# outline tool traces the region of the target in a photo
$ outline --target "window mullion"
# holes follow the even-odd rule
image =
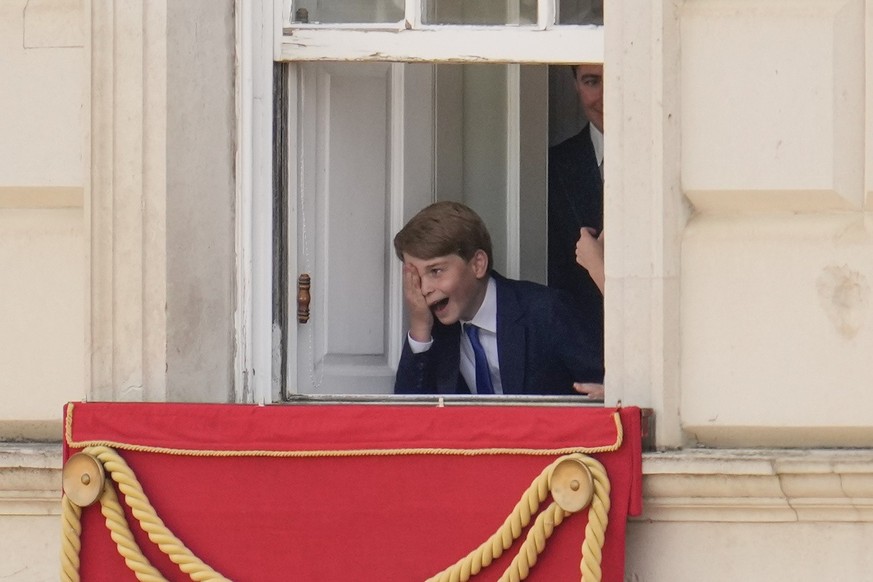
[[[282,37],[276,60],[285,61],[351,60],[360,61],[455,62],[486,62],[552,63],[603,62],[603,27],[555,27],[545,30],[493,27],[447,27],[433,30],[402,30],[398,31],[374,30],[297,28]]]
[[[421,24],[421,8],[422,0],[405,0],[405,14],[406,28],[419,28]]]
[[[556,4],[557,0],[538,0],[538,28],[542,30],[552,27],[555,23],[556,19]]]

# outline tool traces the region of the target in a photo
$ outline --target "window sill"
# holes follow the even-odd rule
[[[693,449],[658,453],[645,453],[643,459],[643,481],[644,513],[637,519],[647,521],[763,522],[873,522],[873,449],[844,450],[836,449],[793,450],[789,449]]]
[[[61,443],[0,443],[0,515],[35,515],[60,515],[62,452]]]

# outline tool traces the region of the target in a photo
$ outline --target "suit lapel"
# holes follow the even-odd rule
[[[600,170],[591,137],[592,125],[589,123],[587,128],[585,144],[586,148],[584,159],[588,161],[585,165],[586,191],[592,193],[586,199],[583,204],[584,208],[580,208],[582,215],[589,217],[589,222],[596,220],[591,224],[586,224],[580,225],[592,227],[599,231],[603,229],[603,180],[600,174]]]
[[[501,381],[504,394],[522,394],[524,387],[526,329],[523,323],[523,312],[510,282],[497,274],[493,273],[497,288],[497,333],[498,353]]]
[[[602,193],[603,185],[596,159],[596,155],[591,138],[591,125],[590,123],[574,138],[576,147],[575,161],[573,170],[565,173],[563,193],[568,206],[574,218],[578,229],[584,226],[596,228],[599,232],[602,228]],[[583,192],[592,194],[583,197]],[[577,238],[579,232],[574,232]]]

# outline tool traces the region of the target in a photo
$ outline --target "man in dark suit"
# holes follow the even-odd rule
[[[430,206],[411,219],[394,239],[395,251],[404,263],[404,296],[409,311],[410,327],[396,375],[395,392],[405,394],[577,394],[574,383],[600,386],[603,376],[602,357],[590,323],[585,320],[572,300],[561,292],[533,283],[509,280],[493,272],[490,236],[482,221],[471,209],[457,202],[440,202]]]
[[[603,326],[603,289],[604,281],[603,258],[603,97],[602,64],[581,64],[573,67],[575,85],[580,104],[589,122],[578,134],[551,148],[549,152],[548,267],[548,286],[568,291],[575,299],[582,310],[586,319],[592,323],[602,351]]]

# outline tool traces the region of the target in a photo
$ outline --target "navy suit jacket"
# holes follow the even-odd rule
[[[548,286],[568,291],[575,299],[586,317],[595,324],[597,336],[602,345],[603,331],[603,296],[585,269],[576,263],[575,248],[581,227],[592,227],[600,232],[603,226],[603,184],[590,136],[590,123],[576,135],[549,149],[548,230],[549,234],[548,267]]]
[[[578,394],[572,387],[573,382],[603,382],[602,351],[594,336],[594,326],[584,318],[570,297],[559,291],[531,282],[510,280],[492,272],[497,292],[497,341],[500,376],[504,394],[538,394],[563,395]],[[395,394],[471,394],[459,370],[461,327],[459,323],[447,326],[435,321],[432,331],[433,344],[428,351],[414,355],[406,340],[396,374]]]

